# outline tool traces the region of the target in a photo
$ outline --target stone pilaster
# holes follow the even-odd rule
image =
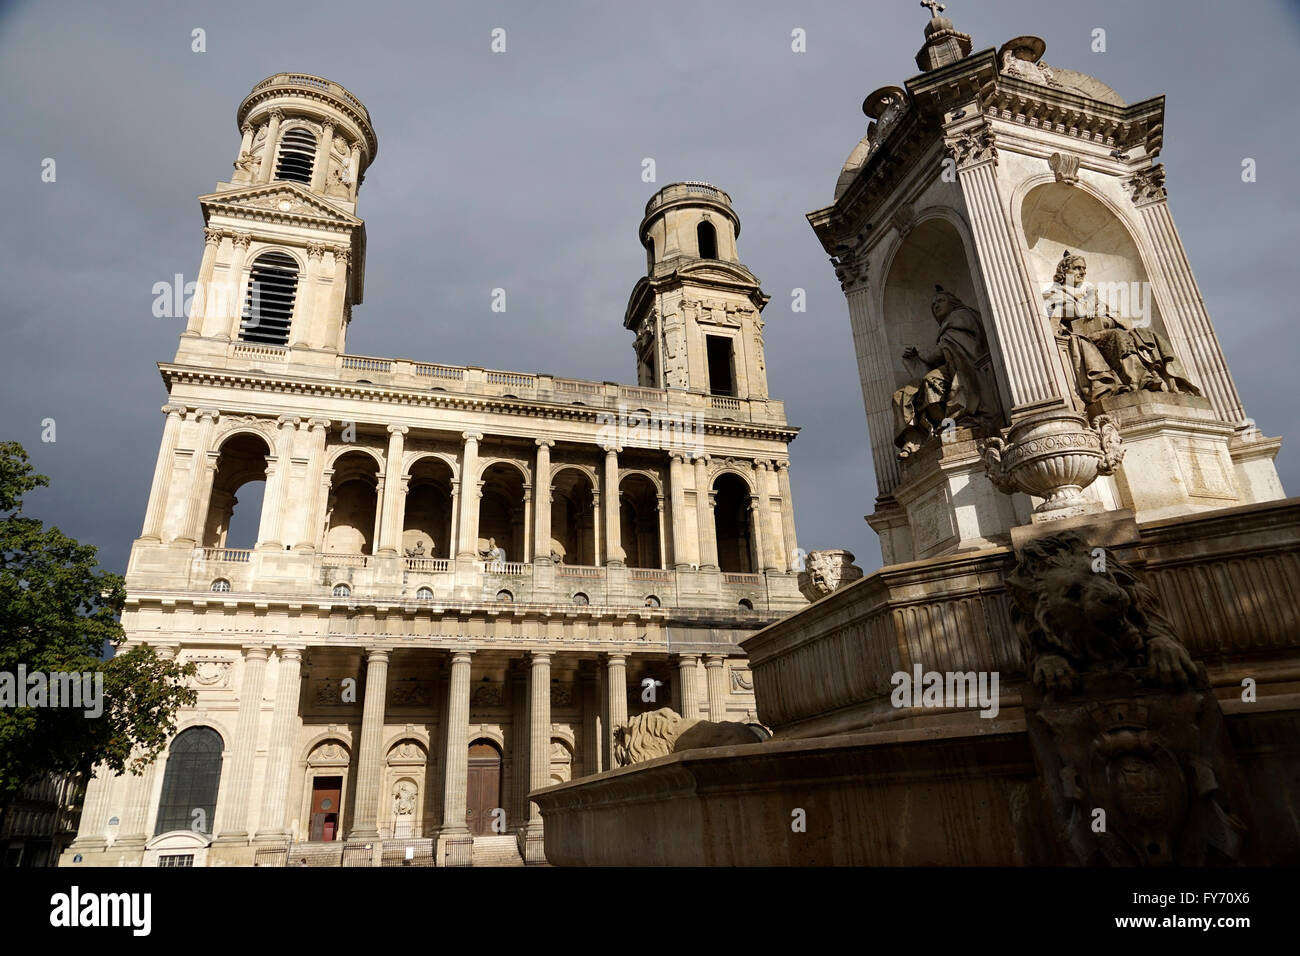
[[[167,404],[161,408],[166,417],[162,440],[158,455],[141,537],[153,541],[161,541],[168,503],[175,458],[175,452],[185,408],[181,405]]]
[[[726,657],[718,655],[707,655],[705,661],[706,665],[707,695],[710,721],[721,721],[726,720],[726,707],[729,690],[727,686]]]
[[[227,341],[238,338],[243,302],[243,272],[252,237],[249,233],[237,232],[232,235],[232,256],[222,301],[216,310],[205,309],[204,326],[204,335]]]
[[[297,647],[286,647],[279,651],[276,675],[275,699],[268,752],[267,768],[263,788],[263,798],[256,840],[279,840],[287,837],[286,812],[290,773],[293,762],[293,750],[297,738],[302,650]]]
[[[291,461],[296,431],[300,420],[292,416],[279,416],[277,420],[277,431],[274,463],[268,463],[267,480],[257,545],[259,550],[282,550],[281,534],[284,514],[288,499],[288,486],[292,478]]]
[[[240,684],[238,713],[233,743],[234,751],[229,779],[221,791],[226,800],[218,810],[222,825],[218,840],[222,842],[245,842],[248,838],[248,810],[255,766],[266,665],[268,656],[266,646],[250,645],[244,648],[243,672]]]
[[[599,699],[597,673],[593,670],[587,670],[581,676],[583,719],[582,752],[581,757],[584,776],[599,773],[603,769],[601,739],[601,709]]]
[[[345,351],[345,340],[348,320],[347,311],[347,290],[351,251],[348,247],[338,246],[332,250],[334,270],[331,282],[328,315],[328,322],[337,323],[337,327],[332,330],[326,325],[322,338],[322,347],[327,351],[335,351],[341,354]]]
[[[697,538],[689,532],[690,519],[686,511],[683,463],[686,457],[683,453],[670,453],[669,464],[669,495],[672,525],[672,554],[673,566],[679,570],[688,570],[691,566],[699,564],[699,558]]]
[[[781,564],[789,573],[798,570],[796,530],[793,512],[793,501],[789,475],[790,464],[788,460],[777,460],[776,465],[779,492],[781,499],[781,520],[785,551]]]
[[[315,325],[316,302],[324,253],[328,250],[326,246],[313,243],[307,248],[307,266],[299,286],[290,328],[291,335],[290,342],[292,348],[304,348],[317,346]]]
[[[764,520],[761,495],[750,495],[749,508],[750,540],[751,566],[753,573],[761,573],[767,564],[764,540]]]
[[[362,726],[357,764],[357,778],[352,830],[348,836],[349,841],[378,839],[378,809],[383,761],[381,750],[386,700],[386,689],[389,655],[386,649],[370,648],[367,654]]]
[[[273,176],[278,151],[280,126],[283,119],[283,111],[279,109],[271,109],[269,113],[268,133],[264,146],[258,178],[258,182],[263,183],[270,182]]]
[[[206,505],[210,493],[211,481],[208,465],[208,453],[215,424],[220,414],[216,409],[200,408],[194,414],[198,422],[188,482],[187,501],[189,502],[183,527],[176,540],[193,546],[201,543],[207,511]]]
[[[326,183],[329,161],[332,154],[332,150],[334,123],[326,119],[322,124],[322,132],[319,138],[319,145],[311,177],[310,188],[313,192],[322,192]]]
[[[443,823],[439,835],[446,866],[469,866],[472,838],[466,822],[468,771],[469,720],[471,651],[454,651],[451,656],[450,679],[448,683]]]
[[[206,313],[210,305],[210,298],[213,292],[212,281],[215,261],[223,236],[222,230],[211,227],[204,227],[205,244],[200,266],[195,295],[191,301],[191,308],[187,320],[187,325],[183,335],[193,337],[201,334]]]
[[[316,550],[321,531],[320,507],[328,493],[328,483],[323,494],[320,487],[330,420],[321,418],[313,418],[299,426],[309,431],[309,455],[306,475],[303,486],[305,509],[300,541],[294,545],[294,550],[311,552]]]
[[[698,678],[698,671],[699,655],[685,654],[677,657],[679,680],[679,703],[682,718],[691,719],[700,717]]]

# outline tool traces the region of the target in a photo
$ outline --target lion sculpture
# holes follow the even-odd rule
[[[685,719],[669,707],[633,716],[626,725],[614,729],[614,755],[617,766],[624,766],[691,749],[755,743],[769,739],[770,735],[761,725],[732,722],[714,722],[697,718]]]
[[[1011,615],[1019,631],[1029,674],[1040,691],[1070,692],[1080,672],[1143,668],[1146,681],[1178,689],[1199,683],[1199,671],[1162,612],[1153,593],[1129,566],[1106,552],[1091,547],[1079,533],[1069,531],[1034,540],[1021,549],[1018,564],[1007,580],[1011,598]]]

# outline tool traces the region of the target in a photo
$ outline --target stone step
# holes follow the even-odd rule
[[[519,854],[516,837],[512,835],[475,836],[471,854],[471,866],[488,867],[523,866],[523,861]]]

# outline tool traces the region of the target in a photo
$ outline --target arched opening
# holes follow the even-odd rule
[[[646,243],[647,253],[647,275],[653,274],[655,261],[655,243],[653,238],[648,238]]]
[[[717,239],[715,227],[709,221],[701,221],[697,226],[697,241],[698,253],[701,258],[712,259],[718,258]]]
[[[282,134],[276,170],[276,178],[280,180],[288,180],[310,185],[317,151],[317,141],[315,136],[310,130],[303,127],[293,127]]]
[[[188,830],[209,834],[213,832],[214,821],[221,774],[223,742],[221,736],[210,727],[192,727],[177,735],[169,747],[154,836],[175,830]]]
[[[750,493],[747,484],[737,475],[724,473],[715,480],[713,487],[715,502],[714,514],[719,567],[721,571],[735,573],[753,573],[750,518]]]
[[[595,531],[594,488],[587,474],[579,469],[569,468],[560,471],[553,479],[551,531],[552,535],[551,550],[563,564],[591,566],[595,564]]]
[[[299,273],[297,264],[291,256],[282,252],[267,252],[257,257],[252,263],[247,294],[242,314],[240,336],[242,340],[260,344],[287,345],[294,308]]]
[[[492,835],[493,811],[501,807],[501,777],[502,755],[495,743],[486,739],[477,739],[469,744],[467,778],[466,823],[473,835]]]
[[[332,553],[361,554],[373,554],[375,529],[377,516],[379,466],[373,457],[362,452],[349,452],[340,457],[334,465],[328,502],[325,544],[324,551]]]
[[[271,453],[268,445],[260,436],[243,433],[231,437],[221,445],[203,532],[203,547],[214,548],[251,549],[257,543],[262,511],[268,457]]]
[[[451,530],[453,509],[451,492],[452,472],[450,466],[442,459],[430,457],[418,460],[411,468],[406,498],[402,542],[403,553],[408,557],[452,558]]]
[[[567,742],[561,738],[552,738],[550,750],[550,769],[549,778],[551,784],[565,783],[572,779],[573,769],[573,752]]]
[[[626,565],[631,568],[661,569],[659,501],[656,487],[646,476],[633,474],[624,478],[620,485],[620,503],[621,543],[626,555]]]
[[[481,553],[497,550],[504,553],[504,560],[508,562],[520,562],[524,560],[525,529],[524,480],[519,470],[512,466],[498,463],[490,466],[483,472],[483,488],[480,504],[477,547]]]
[[[309,788],[308,823],[308,841],[313,842],[332,842],[340,839],[343,825],[343,802],[345,790],[345,777],[350,761],[348,746],[338,739],[327,739],[314,746],[307,759]]]

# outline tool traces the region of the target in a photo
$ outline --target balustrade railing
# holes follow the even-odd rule
[[[339,567],[364,568],[368,566],[370,556],[362,554],[334,553],[326,553],[321,556],[322,567]]]
[[[204,548],[203,553],[203,560],[211,562],[238,563],[248,563],[251,559],[252,551],[247,549]]]
[[[405,558],[405,564],[408,570],[439,572],[448,572],[451,568],[451,559],[427,558]]]

